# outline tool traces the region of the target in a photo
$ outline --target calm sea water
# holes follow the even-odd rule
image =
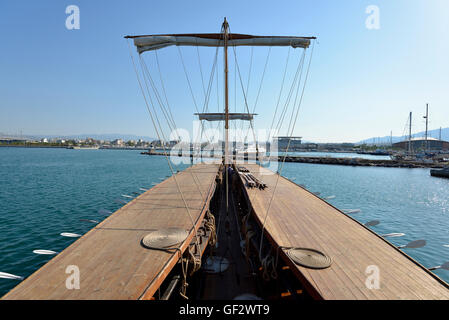
[[[106,217],[98,213],[99,208],[115,211],[120,205],[113,201],[118,198],[127,200],[120,195],[139,191],[141,187],[150,188],[153,183],[157,183],[171,173],[165,159],[160,156],[141,156],[138,151],[120,150],[87,150],[0,148],[0,271],[26,277],[50,260],[51,256],[35,255],[32,251],[36,249],[47,249],[59,252],[76,240],[60,236],[61,232],[85,233],[94,226],[79,219],[92,219],[100,221]],[[380,225],[371,228],[379,233],[404,232],[406,236],[399,238],[389,238],[392,243],[399,245],[418,239],[426,239],[428,243],[426,247],[418,249],[406,249],[409,254],[427,267],[439,265],[449,259],[449,248],[442,246],[449,243],[449,180],[430,177],[428,169],[407,169],[335,166],[290,163],[286,163],[282,174],[298,183],[306,185],[309,190],[321,192],[321,197],[334,196],[330,203],[342,209],[359,209],[363,211],[352,216],[360,221],[381,220]],[[18,284],[16,280],[0,279],[0,296]],[[449,282],[449,271],[437,270],[437,275]],[[177,165],[176,170],[183,170],[188,165]]]

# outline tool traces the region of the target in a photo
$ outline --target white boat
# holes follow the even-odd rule
[[[251,155],[256,155],[258,151],[259,155],[262,155],[266,153],[266,149],[264,147],[258,146],[256,149],[256,145],[248,145],[247,147],[241,148],[237,148],[236,151],[237,155],[241,155],[248,154],[248,156]]]
[[[68,148],[68,149],[85,150],[97,150],[101,147],[97,146],[71,146],[69,147]]]

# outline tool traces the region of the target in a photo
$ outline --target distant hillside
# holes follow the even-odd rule
[[[385,136],[383,137],[374,137],[360,141],[356,144],[373,144],[373,142],[377,144],[390,144],[390,136]],[[441,139],[447,141],[449,141],[449,128],[442,128],[441,131]],[[428,133],[429,137],[437,138],[438,140],[439,136],[441,130],[438,129],[434,130],[429,130]],[[393,142],[394,143],[402,141],[408,139],[408,135],[406,136],[393,136],[392,140]],[[425,135],[425,131],[422,132],[414,133],[413,132],[412,137],[424,137]]]

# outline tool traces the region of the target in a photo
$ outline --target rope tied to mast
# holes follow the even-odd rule
[[[206,230],[211,232],[209,240],[209,243],[211,246],[215,246],[217,242],[217,234],[216,230],[215,217],[210,211],[211,210],[207,210],[206,213],[205,221],[204,225],[206,229]]]
[[[270,279],[274,279],[274,280],[278,278],[277,270],[277,262],[271,253],[268,253],[265,258],[261,259],[261,263],[263,271],[262,276],[265,281],[269,281]]]

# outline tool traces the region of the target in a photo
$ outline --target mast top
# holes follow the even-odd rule
[[[230,26],[229,25],[227,21],[226,17],[224,17],[224,21],[222,26],[225,30],[226,29]]]

